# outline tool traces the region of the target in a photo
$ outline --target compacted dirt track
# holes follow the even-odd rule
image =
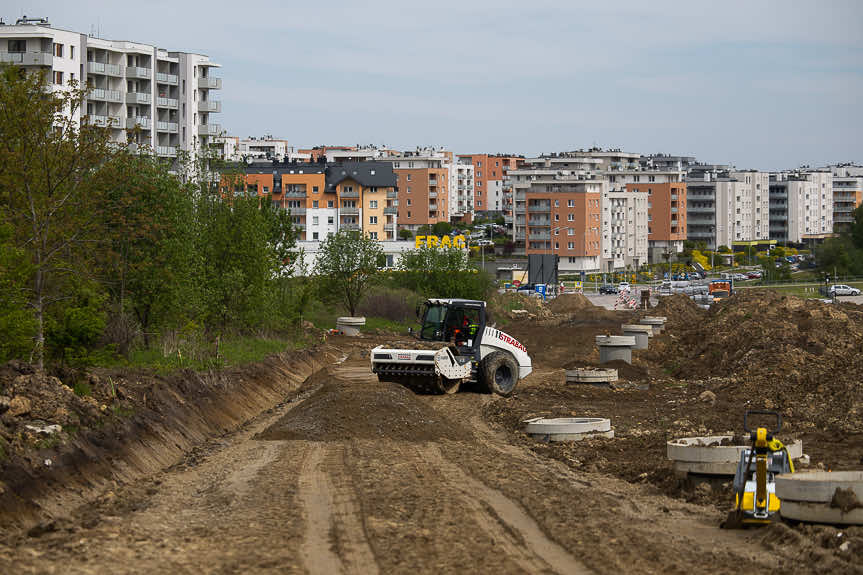
[[[720,514],[715,510],[664,497],[653,490],[606,475],[577,472],[560,462],[540,457],[482,419],[483,408],[502,399],[468,392],[450,396],[417,396],[394,384],[379,384],[369,372],[367,360],[357,355],[310,378],[295,395],[230,435],[204,445],[168,471],[108,493],[42,533],[9,535],[0,547],[0,573],[481,573],[716,573],[818,571],[817,564],[800,564],[795,557],[763,547],[759,533],[717,530]]]

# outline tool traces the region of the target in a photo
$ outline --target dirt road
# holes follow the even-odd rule
[[[506,400],[472,393],[422,397],[391,384],[380,384],[370,376],[366,359],[354,356],[309,379],[297,394],[229,436],[207,444],[166,472],[106,494],[95,504],[83,507],[70,519],[49,527],[46,533],[8,537],[0,547],[0,573],[499,573],[716,573],[818,571],[817,565],[800,564],[788,547],[770,551],[761,544],[762,533],[717,530],[717,510],[667,498],[646,487],[601,474],[580,473],[522,447],[500,428],[489,426],[480,415],[489,402]]]

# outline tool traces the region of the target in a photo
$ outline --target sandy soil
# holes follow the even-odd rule
[[[260,415],[236,432],[193,451],[181,465],[103,495],[95,504],[82,507],[71,517],[30,533],[8,536],[0,549],[0,573],[272,573],[526,573],[647,573],[854,572],[860,568],[826,551],[801,559],[794,531],[769,538],[775,548],[764,546],[765,532],[717,530],[721,512],[708,506],[690,504],[608,474],[575,469],[564,463],[538,454],[498,424],[488,424],[480,414],[510,400],[470,393],[447,396],[415,396],[394,385],[380,385],[369,375],[365,358],[355,356],[310,379],[297,393],[275,409]],[[279,438],[310,433],[307,415],[330,405],[343,416],[334,433],[321,433],[321,440]],[[403,431],[425,426],[423,438]],[[407,421],[396,405],[422,421]]]

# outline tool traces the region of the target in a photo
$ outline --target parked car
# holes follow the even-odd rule
[[[749,279],[748,276],[742,273],[735,273],[732,278],[736,281],[743,281]]]
[[[759,279],[762,277],[762,273],[759,271],[752,271],[745,275],[749,279]]]
[[[861,294],[861,290],[844,284],[833,284],[828,289],[828,295],[833,296],[833,295],[842,296],[858,296]]]
[[[600,286],[599,291],[600,294],[618,294],[618,288],[611,284],[604,284]]]
[[[494,246],[494,242],[492,240],[488,239],[481,239],[476,242],[477,247],[478,246]]]
[[[618,285],[618,290],[621,291],[630,291],[631,288],[629,283],[627,282],[620,282]]]

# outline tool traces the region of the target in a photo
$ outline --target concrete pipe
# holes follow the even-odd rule
[[[603,336],[599,335],[595,340],[600,352],[600,363],[606,363],[617,360],[621,360],[629,364],[632,362],[631,353],[636,344],[634,337],[628,336]]]
[[[607,384],[612,382],[618,380],[618,370],[610,368],[583,368],[572,370],[566,370],[566,383]]]
[[[809,472],[780,475],[776,477],[776,494],[782,502],[780,512],[783,518],[806,522],[849,525],[863,525],[863,471],[841,471],[837,472]]]
[[[347,336],[358,336],[360,332],[360,328],[366,324],[366,317],[354,317],[346,316],[337,318],[336,327],[340,332]]]
[[[529,435],[547,441],[578,441],[589,438],[614,438],[614,432],[611,427],[609,419],[599,418],[535,418],[524,421],[524,431]]]
[[[690,474],[726,476],[733,476],[736,472],[741,453],[751,445],[727,445],[734,437],[730,435],[692,437],[675,439],[667,442],[667,458],[672,461],[675,473],[681,477]],[[789,456],[794,460],[801,458],[803,454],[801,441],[797,440],[786,446]]]
[[[648,325],[632,324],[623,324],[621,327],[623,334],[626,336],[634,337],[636,342],[634,349],[647,349],[648,345],[649,337],[652,337],[652,327]]]

